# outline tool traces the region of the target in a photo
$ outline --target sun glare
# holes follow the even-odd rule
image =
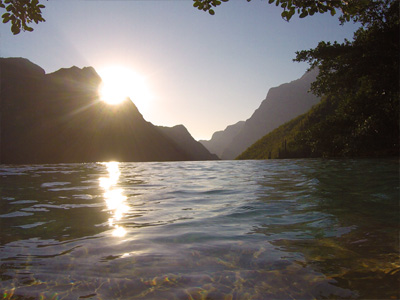
[[[100,99],[105,102],[111,105],[117,105],[129,98],[140,110],[147,106],[152,97],[146,81],[146,78],[128,68],[119,66],[111,66],[99,70],[99,74],[102,79],[102,83],[99,91]]]

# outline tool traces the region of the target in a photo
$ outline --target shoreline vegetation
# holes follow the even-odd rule
[[[339,103],[330,100],[333,99],[322,99],[320,103],[316,105],[308,112],[280,126],[260,139],[235,159],[237,160],[256,159],[275,159],[298,158],[368,158],[391,157],[399,157],[399,150],[398,137],[398,128],[393,127],[393,131],[387,130],[386,135],[379,136],[379,132],[369,136],[365,134],[357,138],[353,133],[354,129],[348,121],[347,126],[338,126],[339,124],[337,112]],[[341,124],[345,123],[343,119]]]
[[[314,49],[298,52],[295,61],[310,63],[310,69],[319,68],[319,74],[315,82],[311,84],[311,91],[321,97],[321,102],[313,107],[310,111],[282,125],[260,139],[240,155],[236,159],[306,158],[331,157],[374,157],[399,156],[399,81],[399,1],[379,1],[373,9],[364,11],[359,20],[362,26],[355,32],[353,41],[346,40],[343,44],[322,42]]]

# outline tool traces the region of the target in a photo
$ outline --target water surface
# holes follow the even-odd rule
[[[399,160],[383,160],[292,160],[132,163],[108,163],[0,166],[0,288],[4,299],[268,299],[399,299]]]

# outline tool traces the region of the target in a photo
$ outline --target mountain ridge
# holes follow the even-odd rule
[[[194,156],[192,160],[219,160],[218,156],[209,152],[201,143],[197,141],[192,137],[187,129],[184,125],[180,124],[181,125],[176,125],[172,127],[158,126],[157,127],[160,131],[171,139],[181,147],[181,148],[185,150],[190,157]]]
[[[231,138],[231,143],[221,143],[221,139],[225,138],[228,139],[224,133],[220,134],[209,141],[201,141],[211,153],[222,153],[218,156],[222,159],[234,159],[259,139],[279,126],[304,113],[314,105],[318,103],[320,99],[314,95],[308,92],[311,84],[315,79],[318,73],[317,69],[310,72],[306,72],[301,78],[282,84],[269,90],[265,98],[251,116],[242,125],[238,133]],[[223,144],[223,148],[219,147]]]
[[[133,102],[127,100],[118,106],[111,106],[100,100],[97,92],[101,79],[92,67],[81,68],[76,67],[64,68],[49,74],[35,64],[24,58],[0,58],[0,88],[1,102],[0,111],[1,115],[0,132],[0,163],[49,163],[90,162],[116,160],[121,161],[158,161],[201,160],[205,159],[189,152],[162,132],[151,123],[146,121]],[[209,152],[209,159],[215,159]]]
[[[214,153],[215,154],[219,157],[221,157],[223,153],[223,150],[231,143],[233,138],[238,134],[245,123],[245,121],[240,121],[234,124],[230,125],[229,125],[223,130],[215,132],[212,136],[211,140],[200,140],[199,142],[203,144],[209,151],[210,153]]]

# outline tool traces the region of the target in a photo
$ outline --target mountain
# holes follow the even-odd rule
[[[260,106],[253,114],[241,127],[239,131],[235,136],[231,138],[231,142],[227,144],[220,141],[232,133],[219,133],[216,137],[205,143],[203,143],[211,153],[220,153],[219,156],[222,159],[234,159],[260,138],[274,129],[288,121],[308,111],[311,107],[319,102],[319,98],[308,92],[311,84],[315,79],[318,71],[314,70],[304,74],[301,78],[270,89],[266,97],[262,102]]]
[[[237,159],[305,158],[332,157],[399,157],[399,129],[398,122],[399,118],[398,99],[396,103],[374,101],[355,102],[345,98],[330,96],[324,96],[320,102],[307,112],[280,126],[260,139],[241,154]],[[365,124],[370,120],[374,120],[374,127],[370,126],[360,129],[359,120]],[[386,108],[396,106],[394,110]],[[368,106],[374,106],[373,110]]]
[[[263,137],[237,158],[263,158],[350,157],[356,158],[365,157],[393,157],[393,162],[397,164],[400,151],[399,105],[400,97],[400,62],[399,58],[400,48],[400,33],[399,1],[382,1],[379,10],[373,9],[362,16],[366,21],[355,33],[352,41],[347,40],[343,43],[320,43],[317,48],[299,52],[295,60],[320,66],[320,73],[314,87],[316,92],[323,95],[321,101],[305,114],[289,122]],[[381,17],[376,18],[378,10]]]
[[[207,141],[208,140],[200,140],[199,142],[205,146],[210,152],[216,154],[218,157],[222,157],[223,152],[230,144],[235,136],[239,134],[240,130],[244,127],[245,121],[240,121],[232,125],[227,126],[225,130],[215,132],[212,136],[211,140]]]
[[[204,156],[199,156],[195,153],[189,153],[187,148],[183,148],[152,124],[146,121],[133,103],[128,100],[119,105],[111,106],[99,100],[97,92],[101,79],[93,68],[89,67],[81,69],[76,67],[61,70],[47,75],[42,68],[23,58],[0,58],[1,83],[0,88],[1,101],[0,106],[0,162],[9,164],[34,163],[86,162],[107,161],[111,160],[124,161],[154,161],[201,160]],[[190,134],[186,132],[185,137]]]
[[[216,160],[218,159],[217,155],[210,153],[201,143],[196,141],[190,134],[186,128],[182,125],[177,125],[173,127],[169,127],[157,126],[160,131],[176,143],[179,147],[183,149],[188,156],[189,156],[191,160]]]

